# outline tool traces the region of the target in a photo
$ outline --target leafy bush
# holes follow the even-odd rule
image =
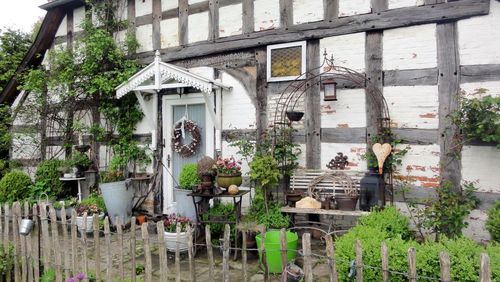
[[[266,207],[262,193],[257,193],[254,198],[250,207],[249,213],[245,216],[245,221],[250,222],[248,221],[254,222],[258,224],[263,224],[268,229],[277,229],[286,228],[290,226],[290,221],[289,217],[281,213],[281,205],[278,203],[270,203],[267,212]]]
[[[486,228],[490,234],[491,236],[492,241],[494,241],[498,243],[500,243],[500,201],[497,201],[494,207],[489,210],[488,214],[488,218],[486,222]]]
[[[208,220],[216,216],[227,216],[227,219],[231,221],[235,221],[235,217],[233,204],[225,203],[219,203],[210,208],[207,213],[203,214],[203,220]],[[214,239],[222,237],[224,230],[224,224],[220,223],[212,223],[210,225],[212,237]],[[231,226],[231,230],[234,229],[232,224]]]
[[[48,196],[56,196],[60,194],[63,190],[63,183],[59,180],[60,176],[59,170],[63,165],[65,161],[55,159],[42,161],[38,166],[35,175],[35,181],[38,185],[42,185],[46,191],[41,191],[38,193],[34,190],[32,197],[38,198],[42,192],[47,192]]]
[[[3,244],[1,244],[0,247],[0,281],[2,277],[5,280],[5,276],[8,272],[12,272],[14,267],[15,252],[14,247],[13,245],[9,244],[6,250]]]
[[[409,219],[398,211],[396,207],[392,206],[389,206],[378,212],[372,212],[371,214],[361,217],[358,224],[369,227],[378,228],[382,231],[386,232],[390,238],[394,238],[400,236],[402,239],[407,240],[411,238],[411,233],[409,227]]]
[[[179,176],[179,184],[181,189],[189,190],[193,187],[192,186],[196,185],[200,183],[200,180],[197,173],[197,164],[193,163],[194,164],[186,164],[183,166]]]
[[[29,195],[30,188],[32,184],[32,182],[28,174],[24,172],[16,170],[13,170],[5,175],[0,181],[0,202],[13,202],[19,200],[26,199]]]

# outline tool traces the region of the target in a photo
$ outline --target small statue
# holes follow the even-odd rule
[[[335,156],[327,165],[326,164],[327,168],[334,170],[337,169],[344,170],[345,168],[348,164],[348,157],[343,155],[343,153],[338,151],[337,156]]]

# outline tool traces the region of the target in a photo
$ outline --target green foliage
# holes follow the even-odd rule
[[[79,206],[89,206],[96,205],[99,209],[100,211],[105,212],[106,212],[106,208],[104,200],[102,196],[96,193],[91,193],[88,198],[84,199],[80,202]]]
[[[92,163],[92,162],[86,154],[79,151],[74,151],[72,154],[70,159],[68,159],[68,166],[76,167],[79,166],[84,168],[88,168]]]
[[[22,31],[9,28],[3,31],[0,31],[0,93],[14,74],[16,70],[23,58],[26,53],[30,47],[32,42],[29,34]]]
[[[263,189],[269,188],[278,183],[280,176],[279,168],[276,159],[271,155],[261,155],[259,154],[254,156],[252,161],[250,164],[251,173],[250,171],[250,179],[257,182],[259,187]]]
[[[123,171],[118,170],[108,169],[108,170],[101,172],[100,173],[100,183],[109,183],[122,181],[126,179],[124,173],[123,175]]]
[[[0,202],[12,202],[25,199],[29,197],[29,193],[32,182],[28,174],[24,172],[16,170],[13,170],[6,174],[0,181]]]
[[[214,217],[219,217],[226,216],[228,221],[234,221],[236,220],[234,212],[234,208],[232,203],[219,203],[210,208],[207,213],[203,214],[203,220],[207,220],[214,219]],[[217,238],[221,238],[224,232],[224,224],[220,223],[211,223],[210,226],[212,238],[216,239]],[[231,224],[231,230],[234,230],[234,224]]]
[[[48,268],[48,270],[47,268],[41,277],[40,276],[40,281],[43,282],[51,282],[56,281],[56,272],[54,268]]]
[[[494,207],[489,210],[488,213],[488,218],[486,222],[486,228],[490,234],[491,236],[492,241],[494,241],[498,243],[500,243],[500,201],[496,201]]]
[[[54,208],[55,209],[60,209],[64,206],[65,208],[76,207],[78,204],[78,202],[76,198],[74,197],[70,197],[60,201],[54,201],[52,205]],[[64,205],[61,203],[62,201],[64,204]]]
[[[197,166],[196,162],[191,164],[186,164],[183,166],[181,171],[179,175],[179,184],[181,189],[189,190],[193,188],[191,187],[200,183],[200,180],[197,173]]]
[[[262,193],[257,193],[254,198],[250,207],[249,213],[245,217],[245,222],[253,222],[264,225],[268,229],[275,229],[288,228],[291,224],[289,217],[280,212],[282,206],[278,203],[270,203],[267,211],[266,206]]]
[[[10,109],[7,105],[0,105],[0,179],[7,171],[8,167],[8,163],[9,151],[11,144],[12,136],[10,132],[9,127],[12,121]]]
[[[39,197],[41,193],[46,193],[50,197],[54,196],[58,196],[63,190],[63,185],[59,179],[60,175],[59,169],[64,165],[62,160],[53,159],[42,161],[38,166],[35,175],[35,182],[36,184],[34,188],[32,188],[31,197],[35,199]]]
[[[388,206],[383,209],[379,211],[370,213],[369,215],[363,216],[359,219],[358,224],[364,226],[381,229],[379,230],[386,232],[389,237],[393,238],[400,237],[404,240],[407,240],[411,238],[411,233],[409,227],[409,219],[398,211],[396,207],[392,206]]]
[[[15,253],[14,246],[9,243],[9,244],[6,249],[2,243],[0,246],[0,278],[5,276],[8,272],[12,272],[14,267]]]

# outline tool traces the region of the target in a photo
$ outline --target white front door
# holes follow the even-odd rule
[[[173,192],[173,188],[178,186],[178,177],[183,165],[190,163],[195,163],[200,159],[206,155],[214,157],[214,125],[202,94],[188,94],[180,97],[177,95],[171,95],[163,96],[162,102],[163,118],[163,137],[165,141],[165,147],[163,157],[164,168],[163,179],[163,197],[164,207],[163,214],[177,212],[176,201]],[[200,128],[202,139],[200,144],[195,154],[188,157],[184,157],[180,155],[172,149],[172,134],[173,128],[178,121],[183,117],[195,122]],[[191,141],[191,135],[186,131],[185,138],[181,142],[188,145]]]

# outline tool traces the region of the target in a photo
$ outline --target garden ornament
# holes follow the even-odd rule
[[[315,198],[310,197],[306,197],[300,200],[301,201],[296,202],[296,207],[299,208],[307,208],[320,209],[321,207],[321,202],[314,199]]]
[[[383,165],[385,161],[390,154],[392,150],[392,146],[388,143],[384,143],[383,145],[379,143],[375,143],[372,147],[373,152],[375,155],[378,161],[379,174],[383,174]]]

